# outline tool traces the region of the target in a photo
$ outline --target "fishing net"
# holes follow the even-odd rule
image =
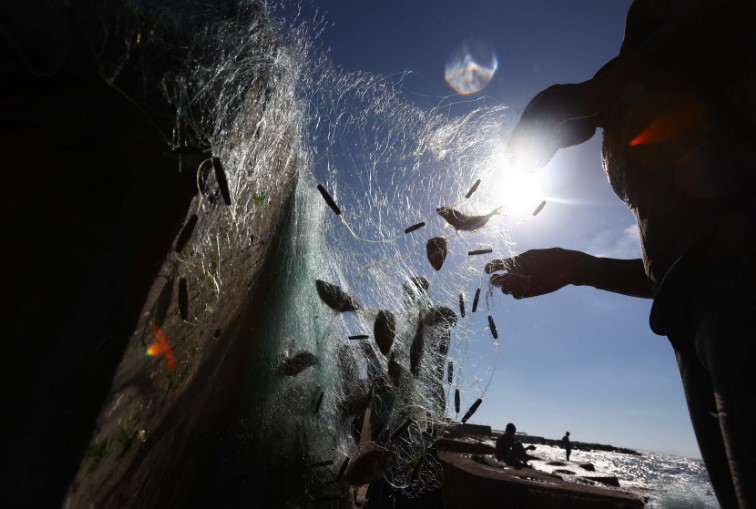
[[[217,307],[244,269],[237,257],[256,246],[255,222],[276,207],[290,207],[279,251],[277,275],[262,312],[266,318],[249,364],[251,392],[246,429],[237,446],[251,450],[247,469],[289,469],[303,480],[287,484],[289,505],[348,499],[363,467],[370,481],[381,479],[405,496],[416,496],[440,486],[442,471],[433,451],[433,444],[449,425],[470,419],[486,396],[499,357],[506,324],[496,322],[495,301],[482,266],[491,259],[513,255],[511,227],[531,215],[539,201],[528,203],[512,191],[515,179],[537,179],[537,175],[522,176],[507,166],[502,147],[509,118],[505,107],[466,102],[463,108],[447,97],[431,110],[412,105],[403,95],[402,80],[338,69],[313,43],[324,21],[276,17],[278,6],[228,2],[220,15],[208,8],[185,8],[181,19],[168,3],[149,17],[192,34],[192,43],[173,72],[162,76],[160,90],[175,109],[174,131],[165,141],[181,157],[181,171],[195,172],[198,190],[173,254],[161,270],[203,297],[184,318],[190,326],[212,325],[222,311]],[[151,33],[150,43],[172,58],[172,39],[142,25],[128,32],[130,41]],[[294,203],[270,203],[283,181],[283,171],[298,172]],[[105,74],[116,77],[120,69],[113,65]],[[369,451],[385,452],[370,462]]]

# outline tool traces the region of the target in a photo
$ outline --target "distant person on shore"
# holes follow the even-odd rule
[[[602,161],[612,188],[634,214],[640,233],[642,259],[630,260],[603,258],[559,248],[529,250],[514,258],[491,261],[485,272],[508,271],[491,277],[491,283],[517,299],[549,294],[567,285],[588,286],[631,296],[654,298],[650,319],[652,331],[668,337],[676,353],[690,415],[701,453],[721,507],[756,508],[756,381],[751,368],[756,356],[756,333],[751,320],[756,310],[756,114],[756,2],[750,0],[635,0],[628,11],[624,39],[618,55],[584,83],[551,86],[534,97],[525,109],[507,145],[514,165],[543,167],[559,149],[588,141],[598,127],[603,128]]]
[[[515,435],[516,431],[516,426],[512,423],[508,423],[505,429],[505,433],[499,436],[496,441],[495,457],[499,460],[515,468],[530,467],[527,463],[528,457],[521,441],[517,439]]]
[[[570,459],[571,452],[572,448],[572,445],[569,436],[570,436],[570,432],[568,430],[562,439],[561,438],[562,446],[565,450],[566,456],[566,460],[569,461]]]

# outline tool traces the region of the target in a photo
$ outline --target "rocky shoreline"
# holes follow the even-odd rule
[[[617,477],[597,473],[590,463],[579,465],[581,472],[555,470],[550,472],[527,468],[516,469],[502,464],[493,457],[494,449],[492,444],[498,434],[486,426],[462,425],[448,431],[445,438],[440,439],[436,444],[439,459],[444,469],[444,481],[443,492],[447,508],[485,507],[494,505],[498,508],[540,509],[576,507],[585,508],[610,509],[641,508],[645,506],[644,500],[637,495],[621,489]],[[639,455],[638,451],[601,444],[578,443],[580,450],[598,450]],[[558,440],[524,435],[520,437],[525,444],[560,445]]]

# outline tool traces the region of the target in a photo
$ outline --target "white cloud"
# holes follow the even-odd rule
[[[588,252],[596,256],[615,258],[640,258],[640,243],[639,228],[635,223],[621,230],[617,229],[606,230],[598,234],[590,241]]]

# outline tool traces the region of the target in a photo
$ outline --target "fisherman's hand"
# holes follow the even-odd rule
[[[485,272],[489,274],[500,271],[507,271],[503,274],[494,274],[490,280],[491,284],[501,289],[504,294],[512,295],[516,299],[538,296],[551,293],[569,284],[577,284],[586,259],[590,257],[586,253],[556,248],[530,250],[512,258],[495,260],[488,263],[485,267]]]
[[[537,94],[525,108],[508,142],[507,151],[516,165],[527,167],[541,167],[548,163],[559,148],[563,148],[584,142],[592,137],[599,122],[599,116],[589,108],[585,111],[584,85],[568,84],[570,85],[554,85]]]

